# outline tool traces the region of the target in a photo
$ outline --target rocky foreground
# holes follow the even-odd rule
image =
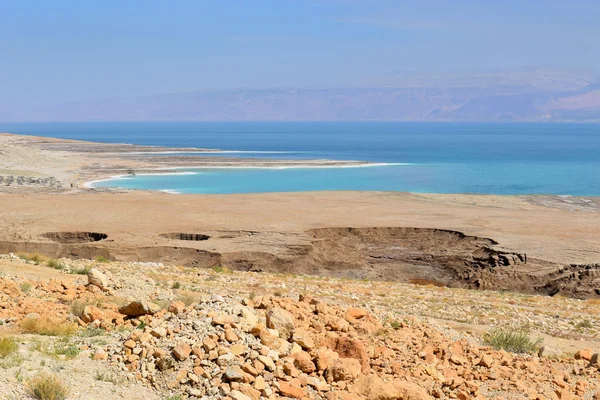
[[[36,397],[32,384],[40,372],[50,373],[66,385],[68,399],[178,399],[189,398],[251,400],[278,398],[307,399],[600,399],[598,328],[598,304],[594,301],[442,288],[438,287],[285,275],[231,272],[221,268],[211,270],[168,266],[152,263],[108,263],[103,260],[48,260],[37,255],[0,256],[0,338],[16,338],[16,350],[3,354],[0,341],[0,399]],[[532,337],[531,346],[521,353],[510,352],[485,345],[490,332],[498,328],[525,331]]]

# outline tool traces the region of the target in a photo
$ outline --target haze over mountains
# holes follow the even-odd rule
[[[273,120],[278,121],[355,120],[410,121],[561,121],[600,122],[600,80],[594,72],[571,71],[531,68],[482,72],[440,73],[431,74],[398,72],[366,80],[361,86],[335,86],[323,88],[233,89],[156,95],[140,97],[121,97],[89,101],[73,101],[39,109],[0,110],[0,121],[8,122],[25,121],[150,121],[171,120],[190,121]]]

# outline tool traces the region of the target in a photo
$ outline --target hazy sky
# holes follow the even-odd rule
[[[99,1],[67,0],[0,0],[0,106],[45,104],[84,99],[227,88],[307,87],[341,85],[359,85],[376,77],[400,70],[440,70],[506,68],[525,66],[600,69],[600,1],[568,0],[410,0],[244,0],[159,0],[105,0]]]

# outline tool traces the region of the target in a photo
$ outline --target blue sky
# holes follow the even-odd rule
[[[393,71],[446,71],[533,66],[600,70],[600,2],[579,0],[482,0],[394,1],[372,0],[278,0],[215,1],[192,0],[162,1],[0,0],[0,107],[52,104],[64,101],[212,89],[345,86],[365,85]]]

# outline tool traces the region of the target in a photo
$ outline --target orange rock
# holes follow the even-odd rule
[[[351,358],[343,358],[335,361],[331,368],[327,369],[328,377],[335,382],[340,381],[350,381],[356,379],[360,375],[361,371],[361,365],[358,359]]]
[[[174,301],[170,303],[168,307],[168,311],[174,314],[178,314],[182,312],[185,308],[185,304],[181,301]]]
[[[576,352],[574,357],[579,360],[580,359],[584,360],[589,361],[592,359],[592,353],[591,351],[587,349],[583,349]]]
[[[330,339],[324,344],[334,350],[339,356],[339,358],[355,358],[359,360],[361,364],[363,374],[368,373],[370,369],[368,356],[364,344],[358,340],[355,340],[347,338],[337,338],[333,339]]]
[[[90,323],[96,320],[102,320],[104,317],[104,313],[102,310],[95,306],[91,305],[87,305],[84,309],[81,319],[86,323]]]
[[[293,398],[300,399],[304,398],[305,396],[305,392],[300,388],[294,386],[287,382],[281,381],[279,383],[279,391],[282,395]]]
[[[185,343],[177,346],[173,349],[173,353],[174,357],[180,361],[182,361],[186,360],[189,356],[191,352],[191,348],[189,344]]]
[[[348,316],[349,316],[354,319],[359,319],[363,318],[368,315],[368,311],[364,309],[358,308],[349,308],[347,312]]]

